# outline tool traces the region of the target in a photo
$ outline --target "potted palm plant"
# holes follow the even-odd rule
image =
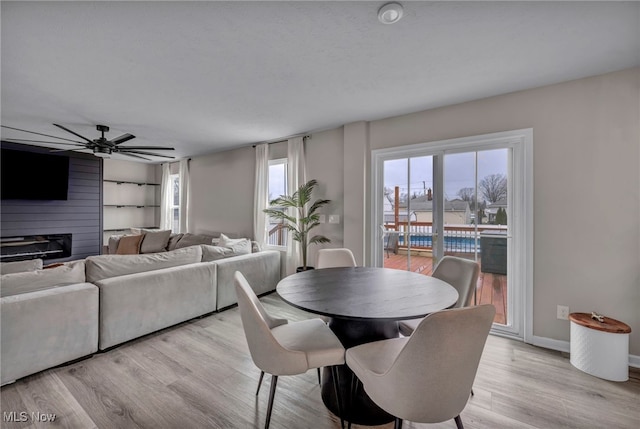
[[[310,235],[310,231],[320,224],[319,219],[318,210],[330,202],[330,200],[324,199],[319,199],[311,203],[311,198],[313,190],[317,183],[315,178],[302,185],[291,195],[282,195],[277,198],[270,201],[270,208],[262,210],[273,219],[281,221],[285,227],[292,233],[292,238],[300,244],[302,260],[302,267],[298,267],[298,271],[305,271],[312,268],[307,266],[307,251],[310,244],[329,243],[330,241],[327,237],[320,235]],[[296,212],[297,216],[290,215],[287,209],[293,208]]]

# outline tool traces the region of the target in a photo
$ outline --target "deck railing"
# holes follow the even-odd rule
[[[278,246],[285,246],[287,242],[287,235],[288,231],[284,224],[278,223],[280,224],[272,224],[270,229],[268,233],[268,237],[267,241],[269,245]]]
[[[485,224],[476,226],[470,225],[444,225],[444,253],[471,253],[480,252],[480,234],[487,231],[507,231],[507,225],[488,225]],[[408,248],[408,245],[417,250],[432,250],[433,246],[433,227],[432,222],[413,222],[409,223],[405,221],[385,225],[386,231],[390,232],[394,231],[398,233],[398,248]]]

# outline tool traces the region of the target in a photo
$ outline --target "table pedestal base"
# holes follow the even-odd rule
[[[394,417],[377,406],[365,393],[361,385],[350,404],[349,401],[352,372],[347,366],[338,366],[339,388],[343,403],[343,418],[353,423],[365,425],[380,425],[393,421]],[[394,321],[358,321],[333,318],[328,325],[340,340],[345,348],[347,348],[366,343],[391,338],[399,337],[398,323]],[[321,393],[324,404],[336,415],[340,416],[333,384],[333,379],[330,368],[324,368]]]

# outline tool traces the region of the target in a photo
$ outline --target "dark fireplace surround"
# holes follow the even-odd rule
[[[19,261],[33,259],[57,259],[71,256],[72,244],[72,234],[44,234],[38,235],[7,237],[0,238],[0,261],[5,262]]]

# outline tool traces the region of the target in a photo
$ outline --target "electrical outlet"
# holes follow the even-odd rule
[[[328,220],[329,223],[332,224],[336,224],[340,223],[340,216],[338,215],[329,215]]]
[[[568,320],[569,314],[569,308],[568,306],[558,305],[557,308],[557,319],[566,320]]]

